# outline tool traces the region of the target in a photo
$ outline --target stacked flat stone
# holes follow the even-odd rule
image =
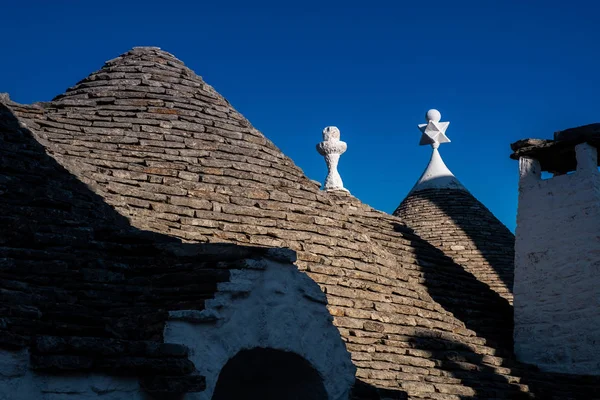
[[[413,192],[399,205],[393,214],[399,217],[422,238],[443,252],[475,277],[512,304],[513,298],[512,294],[514,269],[514,236],[486,207],[467,191],[441,188],[442,189],[426,189]]]
[[[206,299],[213,298],[218,283],[229,281],[230,271],[242,268],[245,260],[269,257],[268,249],[219,244],[196,244],[193,249],[176,239],[132,228],[125,219],[54,160],[4,105],[0,104],[0,265],[0,349],[29,351],[31,367],[38,373],[61,374],[99,372],[140,377],[141,386],[151,393],[185,393],[203,391],[205,384],[204,377],[198,374],[185,346],[163,342],[163,331],[170,310],[189,309],[203,310]],[[21,371],[7,376],[15,379],[26,373]]]
[[[385,388],[412,399],[513,398],[535,394],[547,398],[574,398],[598,392],[595,383],[546,374],[538,375],[513,360],[506,333],[511,327],[510,305],[473,273],[434,246],[440,244],[418,236],[399,218],[372,209],[343,191],[324,192],[207,84],[170,54],[156,48],[137,48],[113,60],[51,102],[27,107],[10,104],[10,108],[55,161],[84,183],[137,229],[188,242],[219,242],[290,248],[298,252],[298,266],[318,283],[327,296],[328,307],[357,367],[357,378],[376,388]],[[495,335],[471,319],[481,317],[481,309],[492,310],[487,317],[495,325],[508,328]],[[116,250],[124,251],[118,239],[113,244]]]
[[[546,171],[558,175],[565,174],[576,169],[576,157],[574,149],[576,145],[583,143],[587,143],[597,148],[600,146],[600,123],[596,123],[554,132],[554,140],[536,139],[524,139],[511,144],[512,151],[511,158],[517,160],[522,157],[528,157],[536,159],[540,164],[542,171]]]

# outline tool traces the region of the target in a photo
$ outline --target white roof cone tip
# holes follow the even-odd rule
[[[445,143],[449,143],[450,139],[445,134],[450,122],[441,122],[441,114],[438,110],[432,109],[426,113],[426,124],[419,124],[418,126],[422,134],[419,145],[431,145],[433,151],[429,163],[420,178],[410,192],[411,193],[426,189],[454,189],[467,191],[467,189],[462,185],[445,164],[438,150],[440,144]]]

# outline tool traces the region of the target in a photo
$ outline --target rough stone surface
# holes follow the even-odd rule
[[[576,374],[600,375],[600,299],[598,295],[600,284],[600,243],[598,239],[598,228],[600,221],[600,174],[597,168],[597,149],[584,143],[576,146],[577,160],[577,169],[573,174],[557,176],[546,180],[541,179],[539,168],[531,167],[538,162],[522,158],[516,238],[515,277],[515,325],[514,334],[516,355],[522,361],[536,365],[543,370]]]
[[[487,208],[468,192],[462,189],[422,189],[410,194],[400,205],[394,213],[424,239],[441,250],[458,264],[509,302],[512,303],[514,248],[514,236]]]
[[[218,288],[242,296],[252,295],[252,282],[230,281],[230,271],[252,266],[251,271],[264,271],[261,259],[270,257],[267,248],[284,247],[297,251],[297,267],[318,284],[326,297],[327,307],[356,368],[356,376],[375,396],[420,399],[497,398],[598,398],[598,381],[538,372],[513,360],[511,340],[512,308],[492,287],[497,278],[482,281],[460,259],[447,257],[438,242],[407,227],[404,219],[376,211],[344,192],[324,192],[207,84],[169,53],[153,48],[137,48],[115,59],[49,103],[26,106],[10,103],[3,110],[0,149],[0,273],[0,296],[12,308],[0,308],[2,347],[26,349],[32,336],[77,336],[163,343],[162,332],[169,312],[180,310],[203,311],[208,300],[213,298]],[[108,365],[80,354],[72,354],[95,369]],[[317,304],[324,301],[322,294],[312,291],[304,293]],[[140,378],[150,386],[162,380],[146,373]],[[199,388],[194,370],[187,374],[190,388]],[[178,368],[187,357],[169,357]],[[264,252],[239,245],[263,246]],[[228,242],[236,245],[218,246],[214,242]],[[505,328],[489,331],[490,325]],[[174,376],[170,370],[159,376]]]
[[[87,373],[79,371],[70,375],[61,375],[47,376],[34,373],[29,366],[29,355],[27,350],[13,351],[0,349],[0,400],[53,400],[76,399],[88,399],[99,398],[111,400],[148,400],[141,390],[136,378],[113,376],[95,373]]]
[[[600,147],[600,123],[586,125],[557,132],[554,135],[554,140],[536,139],[523,139],[510,145],[514,153],[510,157],[517,160],[523,157],[535,159],[539,162],[542,170],[561,175],[575,170],[577,165],[575,151],[575,146],[582,143],[587,143],[596,147]]]

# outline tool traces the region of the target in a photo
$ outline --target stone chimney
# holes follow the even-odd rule
[[[515,250],[514,303],[514,340],[515,354],[520,361],[533,364],[545,371],[575,374],[600,375],[600,174],[598,170],[598,147],[600,143],[600,123],[555,133],[554,140],[522,140],[511,145],[514,152],[511,158],[519,160],[520,178]],[[542,179],[542,170],[553,175],[547,179]]]

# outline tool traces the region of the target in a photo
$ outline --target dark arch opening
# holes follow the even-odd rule
[[[253,348],[255,349],[242,350],[229,360],[220,372],[212,400],[256,399],[266,400],[327,400],[327,394],[321,377],[308,361],[294,353],[266,348]]]

